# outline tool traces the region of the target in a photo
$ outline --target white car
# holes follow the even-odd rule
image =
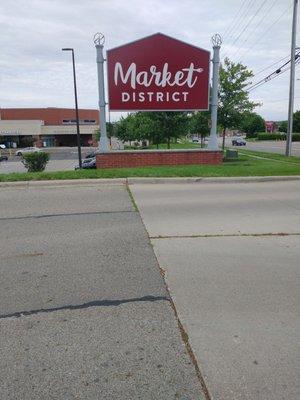
[[[39,148],[35,147],[26,147],[28,148],[21,149],[16,151],[15,155],[18,156],[22,156],[24,154],[34,152],[39,152],[43,151]]]
[[[6,149],[6,148],[5,144],[0,144],[0,149]]]

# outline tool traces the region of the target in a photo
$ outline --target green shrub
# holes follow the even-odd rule
[[[296,141],[294,142],[298,141],[296,142],[300,141],[300,133],[293,133],[292,140],[293,142]]]
[[[281,133],[258,133],[257,136],[258,140],[286,140],[286,135]]]
[[[257,134],[258,136],[257,132],[252,132],[254,133],[246,133],[246,139],[255,138],[257,138]]]
[[[48,153],[44,152],[29,152],[31,153],[23,154],[23,156],[22,161],[25,167],[27,168],[28,172],[40,172],[45,170],[46,165],[50,158]]]

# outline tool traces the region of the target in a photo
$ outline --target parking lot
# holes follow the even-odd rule
[[[47,151],[50,155],[50,160],[46,167],[46,171],[54,171],[73,170],[78,164],[78,152],[77,147],[59,147],[57,148],[48,148],[43,150]],[[7,150],[5,152],[8,156],[8,161],[4,161],[0,162],[0,173],[22,172],[26,172],[25,168],[21,161],[20,157],[13,154],[10,156]],[[95,149],[91,147],[82,147],[82,158]],[[2,151],[3,155],[5,153]]]

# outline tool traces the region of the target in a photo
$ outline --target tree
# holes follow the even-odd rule
[[[278,126],[279,131],[282,132],[286,133],[287,131],[287,125],[288,125],[287,121],[281,121]]]
[[[203,147],[203,143],[204,137],[209,135],[210,131],[210,126],[209,128],[210,122],[210,113],[208,112],[197,112],[191,115],[189,122],[189,127],[190,133],[200,135],[201,139],[201,147]]]
[[[133,129],[133,121],[135,117],[134,114],[129,114],[126,118],[122,117],[121,118],[117,123],[115,128],[115,133],[118,138],[124,142],[128,141],[130,142],[137,139],[135,135],[136,133]]]
[[[218,119],[219,124],[223,127],[223,142],[222,147],[224,150],[225,144],[225,133],[227,128],[231,128],[239,124],[245,112],[251,112],[259,103],[250,102],[248,92],[244,89],[250,84],[249,80],[253,75],[252,71],[248,70],[247,67],[239,63],[235,63],[226,58],[225,58],[224,63],[220,69],[220,83],[219,96]]]
[[[300,133],[300,110],[296,111],[293,115],[293,132],[295,132]]]
[[[133,141],[146,139],[158,147],[159,143],[166,142],[169,149],[170,147],[170,140],[181,136],[187,132],[188,126],[188,118],[186,113],[180,112],[139,112],[134,114],[129,114],[126,118],[122,118],[116,125],[116,136],[123,141]]]
[[[241,130],[247,133],[251,133],[251,134],[259,132],[264,132],[265,130],[265,121],[261,116],[254,112],[247,112],[242,115],[242,118],[240,126]]]
[[[157,129],[157,134],[161,141],[166,142],[169,149],[170,147],[170,142],[173,137],[175,139],[187,133],[188,127],[188,118],[187,113],[183,112],[171,112],[165,111],[167,112],[155,112],[147,113],[148,117],[151,119],[154,124],[156,131]]]

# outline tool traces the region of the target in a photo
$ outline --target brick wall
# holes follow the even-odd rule
[[[169,151],[165,150],[155,151],[151,150],[145,151],[137,150],[139,151],[115,151],[97,154],[96,161],[97,168],[110,168],[133,167],[146,166],[169,165],[182,165],[205,164],[221,164],[223,159],[223,155],[221,151],[195,150],[177,150]]]
[[[61,125],[64,118],[65,119],[76,119],[75,109],[60,108],[50,108],[0,108],[0,119],[5,120],[40,120],[44,121],[45,125]],[[99,111],[91,109],[79,109],[79,119],[95,119],[97,125],[99,123]]]

